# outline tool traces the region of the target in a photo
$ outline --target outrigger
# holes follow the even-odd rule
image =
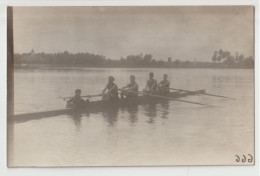
[[[210,105],[191,101],[183,100],[179,98],[194,95],[207,95],[205,90],[205,89],[194,91],[190,91],[179,89],[177,91],[162,95],[153,94],[149,94],[142,92],[138,92],[138,96],[135,97],[125,98],[109,101],[100,100],[92,101],[86,101],[79,107],[74,107],[71,101],[67,101],[66,108],[62,109],[53,110],[47,111],[36,112],[20,114],[14,114],[14,122],[19,122],[48,117],[52,117],[65,114],[69,114],[67,115],[78,113],[92,113],[101,112],[111,108],[121,108],[133,105],[143,105],[153,103],[158,103],[166,100],[169,101],[171,100],[199,105],[206,107],[215,107]],[[101,95],[88,95],[80,97],[87,97],[89,98],[94,97]],[[210,94],[208,95],[220,97],[225,98],[230,98],[228,97]],[[68,99],[72,97],[66,97],[63,99]]]

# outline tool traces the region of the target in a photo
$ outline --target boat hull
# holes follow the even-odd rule
[[[202,94],[205,93],[205,90],[197,90],[199,91],[189,92],[172,92],[166,95],[162,95],[148,96],[142,95],[137,97],[127,98],[110,101],[100,101],[102,100],[96,101],[88,102],[77,108],[68,107],[64,109],[55,110],[39,112],[20,114],[14,115],[14,121],[17,122],[22,122],[30,120],[56,116],[65,114],[72,115],[76,113],[78,114],[83,113],[93,113],[112,110],[116,108],[122,108],[131,106],[136,105],[153,104],[176,99],[192,95]]]

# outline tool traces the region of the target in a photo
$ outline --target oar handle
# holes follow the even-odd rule
[[[117,89],[120,91],[132,92],[133,93],[141,94],[143,91],[138,91],[138,92],[131,90],[129,90],[125,89],[127,90],[121,89]]]
[[[90,95],[82,96],[80,97],[85,97],[90,98],[95,97],[102,96],[102,94],[97,94],[95,95]]]

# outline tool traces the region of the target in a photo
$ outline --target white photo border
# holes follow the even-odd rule
[[[220,175],[222,176],[229,175],[244,176],[244,175],[251,176],[255,176],[259,174],[259,79],[259,31],[259,4],[258,0],[209,0],[160,0],[162,1],[154,0],[116,0],[112,1],[100,0],[73,0],[12,0],[1,0],[0,3],[0,86],[0,140],[0,175],[5,176],[9,175],[16,176],[20,175],[33,176],[37,175],[41,176],[46,175],[50,176],[55,175],[71,176],[72,175],[105,175],[109,176],[134,175],[136,176],[141,175],[147,175],[151,176],[155,175],[159,175],[198,176],[209,176],[207,175],[216,176]],[[156,167],[84,167],[62,168],[7,168],[7,123],[6,119],[7,115],[6,113],[7,107],[6,103],[7,97],[7,28],[7,6],[168,6],[166,5],[183,6],[217,5],[251,5],[255,6],[255,166],[188,166]]]

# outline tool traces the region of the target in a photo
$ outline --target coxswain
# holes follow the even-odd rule
[[[145,87],[144,92],[152,94],[156,93],[157,81],[152,77],[154,77],[154,73],[152,72],[150,72],[149,75],[149,79],[146,84],[146,89]]]
[[[166,74],[163,75],[163,79],[158,85],[158,92],[161,94],[166,94],[170,92],[170,82],[168,80],[168,75]]]
[[[115,78],[113,76],[109,76],[108,79],[108,83],[104,89],[103,88],[102,95],[102,100],[114,100],[119,99],[118,94],[118,88],[116,84],[114,82]]]
[[[138,96],[138,85],[135,81],[135,77],[136,76],[132,75],[130,77],[130,83],[125,86],[121,88],[121,98],[125,98],[124,97],[128,98],[130,97],[134,97]]]
[[[78,108],[82,107],[83,106],[85,102],[81,97],[81,89],[76,89],[75,92],[74,98],[73,96],[68,102],[67,100],[67,107]]]

